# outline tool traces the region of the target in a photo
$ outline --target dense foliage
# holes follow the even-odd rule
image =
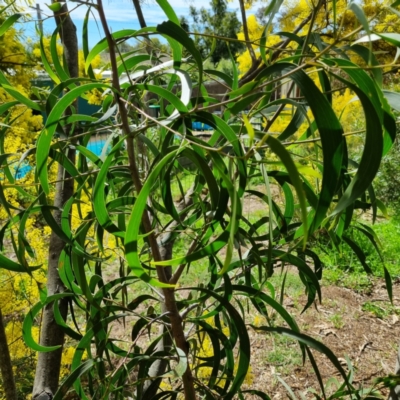
[[[89,50],[87,27],[90,11],[84,22],[80,77],[74,77],[68,66],[68,52],[59,50],[59,27],[47,41],[44,37],[34,49],[53,84],[53,88],[31,88],[6,69],[0,73],[1,99],[0,163],[3,171],[0,182],[0,275],[8,278],[9,288],[2,287],[0,306],[3,314],[11,314],[9,299],[2,294],[14,290],[13,312],[25,314],[23,323],[15,317],[8,322],[34,353],[58,352],[61,346],[45,346],[38,333],[42,312],[50,310],[65,335],[64,366],[69,372],[53,397],[60,400],[70,391],[80,398],[187,398],[242,398],[251,395],[268,398],[265,393],[253,392],[249,328],[267,335],[280,334],[298,341],[303,358],[309,358],[321,385],[321,397],[326,393],[312,351],[321,351],[338,370],[344,382],[337,395],[366,395],[352,384],[336,356],[325,345],[303,334],[292,315],[282,306],[285,279],[278,293],[268,279],[277,271],[284,273],[286,265],[297,268],[307,296],[304,310],[321,299],[320,281],[325,269],[314,247],[317,242],[349,245],[367,273],[372,272],[354,232],[379,249],[375,234],[367,224],[352,221],[358,210],[371,208],[374,221],[381,206],[372,186],[383,155],[388,153],[396,138],[396,122],[391,107],[398,108],[400,95],[383,90],[383,63],[388,63],[391,51],[382,59],[372,51],[378,40],[389,48],[400,45],[397,35],[384,34],[374,19],[380,11],[341,1],[309,3],[294,11],[278,0],[270,2],[262,22],[244,18],[240,37],[248,48],[236,61],[231,50],[231,75],[204,67],[202,50],[180,25],[180,20],[166,1],[156,0],[166,17],[160,26],[109,33],[101,1],[92,10],[98,12],[106,37]],[[121,52],[118,47],[135,36],[147,43],[149,35],[160,35],[169,43],[173,62],[159,62],[151,50]],[[45,266],[55,250],[45,246],[50,233],[64,241],[56,271],[62,285],[49,289],[50,273]],[[100,54],[108,51],[113,75],[112,81],[102,80],[92,72]],[[90,139],[104,133],[112,151],[98,156],[88,149]],[[14,23],[20,16],[5,9],[0,36],[15,38]],[[95,115],[83,115],[76,108],[79,97],[100,103]],[[257,199],[266,210],[258,219],[244,211],[248,198]],[[218,80],[226,91],[222,99],[207,92],[206,80]],[[60,207],[52,201],[72,180],[74,192]],[[276,16],[292,21],[286,32],[270,34]],[[28,162],[35,168],[23,180],[16,180],[15,169]],[[208,125],[211,132],[207,140],[193,131],[193,121]],[[392,294],[390,273],[381,264],[390,298]],[[129,338],[117,333],[119,327],[131,325]],[[160,115],[156,117],[148,112],[149,105],[159,105]],[[265,324],[255,323],[248,315],[260,315]],[[59,305],[68,305],[65,321]],[[215,40],[229,49],[229,40]]]

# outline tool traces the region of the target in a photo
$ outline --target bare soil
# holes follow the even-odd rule
[[[357,293],[347,288],[328,286],[322,288],[322,305],[311,308],[302,314],[301,305],[307,304],[305,296],[299,300],[297,306],[290,297],[285,299],[284,303],[296,320],[302,332],[322,342],[332,350],[347,372],[346,356],[350,359],[355,371],[353,384],[357,386],[372,387],[376,378],[386,376],[394,371],[397,349],[400,338],[400,323],[396,312],[380,318],[367,311],[363,311],[362,306],[366,301],[378,305],[389,300],[383,281],[376,279],[373,288],[368,294]],[[273,399],[288,398],[288,392],[275,376],[280,376],[291,388],[296,395],[303,393],[312,388],[320,392],[318,380],[309,360],[302,366],[300,348],[295,342],[286,344],[286,350],[292,347],[292,351],[283,351],[284,359],[280,362],[272,362],[269,356],[277,353],[276,341],[271,336],[264,333],[258,333],[252,330],[250,333],[252,342],[252,368],[254,376],[254,382],[251,388],[266,391]],[[316,351],[312,351],[325,384],[332,376],[342,380],[336,369],[328,359]],[[399,294],[400,282],[396,281],[393,286],[394,302],[395,309],[399,310],[400,302]],[[381,390],[383,395],[387,394],[385,390]],[[311,393],[307,393],[305,397],[310,397]]]

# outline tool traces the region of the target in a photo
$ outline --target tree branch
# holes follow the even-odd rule
[[[114,94],[119,110],[122,126],[123,133],[127,136],[127,145],[130,173],[137,193],[139,194],[142,188],[139,172],[136,163],[136,158],[133,140],[130,130],[127,112],[124,102],[120,94],[120,87],[116,57],[115,44],[109,30],[102,3],[102,0],[97,0],[99,16],[103,27],[110,52],[110,61],[113,73],[112,76],[112,83],[115,89]],[[163,288],[165,300],[165,310],[169,312],[172,334],[177,346],[187,354],[188,348],[182,325],[182,321],[176,304],[174,290],[167,288]],[[162,260],[156,237],[151,225],[150,219],[147,211],[144,211],[142,218],[142,223],[146,234],[148,234],[148,238],[153,258],[156,262]],[[194,387],[194,383],[190,368],[188,365],[186,370],[182,377],[185,396],[186,399],[196,399]],[[161,282],[165,283],[169,280],[165,272],[165,268],[157,266],[156,270],[158,278]]]

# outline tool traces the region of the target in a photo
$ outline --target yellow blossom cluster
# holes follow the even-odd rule
[[[79,76],[83,77],[87,76],[85,69],[85,59],[84,55],[83,50],[79,50],[78,56],[79,68]],[[100,67],[101,63],[101,59],[100,55],[96,55],[92,61],[91,60],[91,65],[93,69],[96,69]],[[96,75],[97,78],[100,78],[101,76]]]
[[[34,271],[32,275],[12,272],[0,268],[0,307],[4,317],[6,334],[17,383],[18,390],[24,392],[22,382],[26,381],[34,369],[37,355],[25,345],[22,336],[22,322],[24,317],[29,310],[39,299],[39,286],[43,287],[46,279],[44,269]],[[32,110],[22,105],[18,105],[8,110],[8,116],[4,116],[0,121],[3,125],[3,151],[13,155],[6,159],[12,176],[16,173],[16,168],[23,153],[34,146],[35,141],[43,126],[43,119],[41,115],[35,115]],[[30,96],[30,82],[34,76],[33,69],[25,67],[30,61],[20,40],[18,32],[14,29],[9,29],[2,37],[0,44],[0,57],[4,62],[1,67],[3,73],[16,90],[26,97]],[[5,198],[11,207],[9,211],[12,217],[26,207],[36,193],[32,171],[16,182],[9,181],[6,174],[2,170],[0,177]],[[45,265],[47,260],[47,249],[50,230],[38,220],[36,215],[32,214],[26,221],[25,228],[23,233],[33,250],[33,258],[26,254],[26,259],[30,265]],[[12,259],[16,259],[12,251],[12,240],[17,241],[19,225],[17,221],[8,227],[3,240],[4,254]],[[0,207],[0,225],[2,229],[10,218],[5,207]],[[3,89],[0,89],[0,105],[13,101],[15,99]],[[39,329],[35,326],[32,331],[34,339],[38,339]],[[25,165],[29,158],[20,165]],[[0,399],[3,394],[0,388]]]
[[[22,323],[24,316],[37,301],[39,297],[39,287],[45,279],[44,275],[40,272],[35,271],[32,276],[25,274],[12,273],[4,270],[0,270],[0,306],[6,324],[5,330],[17,385],[18,392],[25,392],[21,386],[23,380],[31,380],[37,358],[37,353],[33,351],[24,344]],[[34,340],[38,341],[39,337],[39,327],[33,327],[32,332]],[[0,399],[4,395],[0,384]]]
[[[52,58],[50,47],[51,41],[51,37],[49,36],[43,36],[42,41],[45,54],[47,60],[51,60]],[[32,47],[32,54],[39,62],[41,59],[41,55],[40,42],[38,41],[33,43]],[[63,53],[63,49],[62,44],[58,40],[56,46],[57,56],[61,57]]]
[[[247,20],[247,24],[250,41],[252,42],[252,47],[254,50],[256,57],[260,57],[259,45],[260,47],[260,39],[264,31],[264,27],[260,25],[254,15],[250,15]],[[247,50],[237,56],[237,59],[239,66],[240,75],[243,76],[246,71],[251,67],[251,59],[250,54],[248,50]],[[266,43],[267,48],[272,46],[279,42],[280,40],[279,36],[269,34],[267,38]],[[243,29],[237,34],[238,39],[244,41],[245,37]]]
[[[103,100],[102,93],[102,92],[97,89],[93,89],[93,90],[89,92],[88,101],[89,104],[97,105],[101,105]]]
[[[28,61],[26,56],[26,52],[20,40],[18,31],[13,28],[9,28],[2,37],[0,43],[0,51],[1,67],[8,71],[12,71],[8,78],[13,85],[18,85],[18,90],[29,86],[30,81],[33,76],[33,71],[27,71],[26,65]]]
[[[211,340],[207,333],[201,333],[201,340],[198,352],[196,357],[203,358],[214,357],[213,346]],[[212,371],[212,367],[202,367],[197,369],[197,378],[207,383],[211,376]],[[250,386],[253,383],[254,379],[251,366],[250,366],[247,372],[244,382],[245,384]],[[229,327],[222,323],[222,332],[224,335],[229,337],[230,333]],[[206,321],[211,326],[215,327],[215,324],[213,318],[207,318]],[[225,385],[225,381],[223,377],[217,384],[221,386]],[[236,373],[239,364],[235,361],[234,373]]]

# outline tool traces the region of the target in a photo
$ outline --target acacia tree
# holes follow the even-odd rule
[[[36,285],[30,282],[30,277],[26,270],[18,268],[14,264],[14,268],[0,268],[1,291],[0,296],[0,365],[2,394],[8,400],[16,400],[20,392],[17,388],[16,381],[19,377],[19,370],[15,375],[15,358],[22,353],[26,357],[25,363],[27,370],[35,362],[26,362],[33,354],[25,347],[25,353],[19,350],[24,347],[19,339],[22,333],[20,319],[27,311],[31,305],[30,301],[32,297],[38,299],[34,294]],[[0,142],[1,153],[9,155],[5,158],[2,156],[0,181],[6,180],[8,184],[14,183],[19,169],[24,169],[22,165],[18,163],[20,155],[29,150],[32,143],[42,125],[41,116],[35,115],[31,108],[22,105],[1,87],[0,92],[2,110],[8,110],[6,118],[1,118]],[[21,94],[28,94],[30,90],[30,81],[34,76],[32,68],[36,65],[25,50],[21,33],[11,25],[22,16],[14,13],[18,11],[14,3],[1,2],[0,20],[1,24],[0,31],[0,69],[5,81]],[[24,201],[24,196],[29,197],[29,190],[12,187],[4,192],[7,197],[8,203],[2,203],[0,210],[0,218],[3,233],[6,228],[6,222]],[[42,227],[32,226],[33,218],[25,222],[31,227],[29,237],[42,236],[44,240],[46,235]],[[15,252],[21,265],[25,265],[25,254]],[[19,288],[24,286],[29,291],[22,300],[20,296]],[[6,250],[3,241],[0,247],[1,254]],[[30,185],[28,177],[23,183]],[[22,276],[18,276],[18,272],[22,272]],[[42,249],[36,248],[38,253]],[[2,187],[0,191],[4,196]],[[2,265],[3,260],[0,256]]]
[[[367,225],[351,223],[357,198],[368,196],[377,214],[371,185],[383,155],[391,149],[397,127],[381,86],[381,71],[368,45],[356,47],[368,65],[358,66],[346,56],[351,50],[341,45],[344,40],[357,39],[363,28],[370,34],[363,9],[352,3],[350,7],[362,24],[350,34],[342,34],[340,21],[334,18],[335,38],[328,41],[313,27],[325,5],[320,1],[298,25],[293,33],[282,33],[283,40],[267,47],[269,28],[282,3],[273,1],[267,11],[267,24],[249,70],[240,78],[234,62],[232,77],[218,71],[204,70],[202,56],[191,37],[180,27],[178,18],[167,1],[157,0],[167,19],[159,26],[110,33],[101,0],[94,4],[106,36],[89,51],[86,14],[83,42],[87,78],[72,78],[59,60],[53,39],[51,64],[43,55],[44,67],[57,85],[39,105],[17,92],[2,78],[2,88],[24,105],[48,112],[47,120],[36,146],[35,160],[38,189],[37,198],[9,218],[2,240],[16,228],[21,239],[16,247],[21,254],[27,247],[25,220],[32,212],[40,212],[62,244],[57,262],[59,278],[66,290],[48,292],[30,311],[24,321],[24,340],[33,349],[49,355],[60,349],[62,344],[37,343],[31,332],[42,309],[52,310],[55,321],[70,339],[74,352],[69,376],[58,389],[44,386],[42,394],[59,400],[71,389],[80,398],[177,398],[181,392],[186,399],[244,396],[251,394],[267,399],[266,395],[252,390],[249,378],[251,354],[248,326],[261,333],[286,335],[298,341],[304,358],[308,357],[318,377],[324,397],[324,386],[312,351],[321,351],[336,366],[346,384],[339,390],[352,396],[361,394],[352,386],[338,359],[326,346],[301,332],[294,318],[282,305],[268,278],[287,263],[297,268],[307,294],[305,309],[321,298],[320,283],[324,268],[307,239],[318,239],[317,232],[323,227],[334,240],[348,242],[362,261],[358,246],[348,234],[348,229],[358,229],[376,246],[375,234]],[[332,106],[332,82],[338,82],[357,96],[365,116],[365,141],[356,172],[351,176],[347,169],[354,166],[344,130]],[[119,52],[118,45],[135,36],[163,35],[172,49],[173,62],[155,65],[151,55]],[[47,199],[55,184],[48,179],[48,164],[57,163],[70,174],[57,181],[74,183],[74,193],[49,208]],[[71,106],[77,98],[101,90],[102,102],[99,112],[89,117],[73,111]],[[91,70],[91,60],[107,48],[113,73],[112,82],[97,81]],[[291,148],[315,143],[313,156],[309,158],[308,168],[320,170],[320,178],[314,183],[298,168],[297,153]],[[112,147],[109,155],[98,157],[86,147],[92,135],[107,130]],[[254,223],[243,213],[243,203],[250,194],[265,203],[265,216]],[[228,92],[222,102],[207,94],[204,82],[208,77],[221,79]],[[117,322],[128,319],[133,323],[130,339],[126,344],[113,334]],[[213,134],[207,142],[193,133],[192,120],[210,125]],[[277,136],[270,131],[273,122],[290,107],[293,111]],[[251,326],[246,308],[263,315],[270,324],[263,326]],[[159,102],[160,116],[156,118],[148,114],[146,101]],[[271,194],[271,184],[280,186],[285,201],[280,205]],[[30,268],[2,255],[3,268]],[[60,301],[68,299],[72,311],[66,320]],[[192,284],[197,270],[206,271],[206,281]],[[288,81],[291,88],[286,99],[276,95]],[[118,278],[107,278],[105,271],[112,267],[120,272]],[[65,155],[66,148],[79,152],[75,162]],[[253,178],[263,182],[264,191],[253,189]],[[385,271],[388,294],[392,296],[390,275]],[[280,325],[270,320],[271,311],[280,316]],[[209,111],[218,104],[222,109],[221,117]],[[190,190],[185,189],[182,177],[190,177]],[[254,117],[261,118],[261,128],[250,123]],[[76,128],[68,135],[59,135],[72,125]],[[6,195],[0,197],[2,205],[9,207]],[[398,95],[391,93],[390,102],[398,103]],[[75,209],[78,223],[69,223]],[[160,75],[167,86],[156,85]],[[146,146],[146,156],[136,149]],[[60,214],[59,221],[49,211]],[[246,39],[249,52],[253,45]],[[183,59],[183,50],[191,56]]]

